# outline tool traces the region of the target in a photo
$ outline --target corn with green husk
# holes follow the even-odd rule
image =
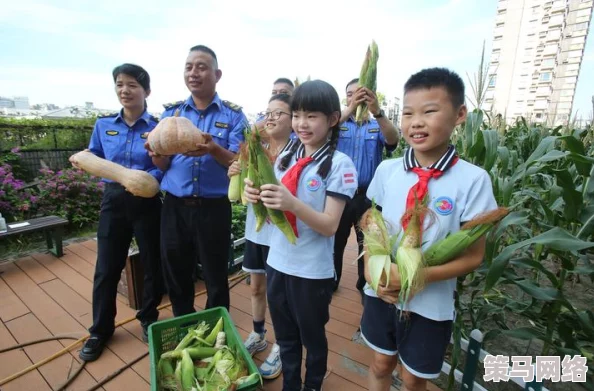
[[[460,230],[447,236],[446,238],[431,245],[423,254],[427,266],[435,266],[444,264],[454,259],[462,253],[469,247],[482,237],[510,212],[508,209],[503,207],[480,215],[474,218],[462,226]]]
[[[254,188],[259,189],[261,184],[257,166],[257,151],[253,141],[248,144],[249,157],[248,160],[248,165],[247,178],[251,181]],[[252,209],[256,218],[256,232],[259,232],[265,224],[267,216],[267,210],[261,201],[252,204]],[[254,130],[252,133],[257,131]]]
[[[244,186],[244,180],[247,175],[247,162],[248,158],[247,153],[247,142],[240,143],[240,148],[237,161],[239,162],[240,168],[240,174],[232,176],[230,180],[228,191],[228,197],[231,202],[236,202],[241,200],[244,205],[247,205],[244,201],[245,198],[243,194]],[[244,136],[244,139],[248,137],[249,133],[249,128],[246,127],[243,132]]]
[[[225,344],[226,340],[224,321],[222,316],[212,328],[209,334],[205,336],[205,330],[209,329],[204,322],[188,329],[187,334],[177,346],[187,346],[177,350],[162,352],[157,368],[159,390],[184,391],[215,391],[232,390],[248,382],[252,383],[256,379],[262,380],[258,372],[249,376],[247,364],[243,359],[239,347],[231,348]],[[209,346],[216,341],[217,348]],[[201,338],[195,337],[199,329]]]
[[[174,350],[180,351],[189,346],[196,340],[203,339],[206,333],[210,328],[205,322],[201,322],[201,323],[192,328],[188,329],[187,333]]]
[[[371,44],[372,45],[368,46],[364,61],[361,70],[359,80],[359,85],[369,89],[375,93],[377,88],[377,64],[379,56],[378,46],[374,40]],[[362,102],[357,108],[355,120],[360,125],[369,118],[368,105]]]
[[[254,183],[253,187],[258,188],[263,185],[268,184],[279,185],[278,181],[274,173],[270,155],[262,145],[262,137],[259,131],[254,128],[248,138],[248,149],[249,153],[248,174],[249,179]],[[269,216],[271,222],[279,228],[287,238],[290,243],[295,244],[297,239],[295,234],[283,211],[267,208],[260,202],[252,204],[256,220],[256,231],[259,231]]]
[[[422,232],[425,216],[429,211],[426,206],[426,202],[417,200],[414,206],[408,209],[402,218],[401,222],[408,221],[408,224],[404,231],[403,236],[396,252],[396,262],[400,279],[401,286],[399,298],[401,304],[407,303],[411,295],[423,289],[425,280],[423,274],[425,263],[424,265],[423,254],[421,246],[422,242]]]
[[[377,209],[374,201],[372,201],[372,206],[363,216],[361,220],[361,228],[364,235],[364,242],[366,246],[368,268],[371,278],[370,286],[377,291],[380,284],[384,285],[388,283],[390,274],[390,266],[395,260],[393,254],[393,249],[397,239],[397,235],[390,236],[387,222],[383,218],[381,212]]]

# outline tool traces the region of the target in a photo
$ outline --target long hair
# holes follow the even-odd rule
[[[296,88],[292,97],[291,108],[293,112],[297,111],[320,112],[328,117],[337,112],[340,114],[340,102],[338,94],[334,88],[327,82],[320,80],[314,80],[305,82]],[[330,130],[330,147],[326,157],[318,169],[318,173],[322,178],[326,178],[332,166],[332,158],[337,146],[340,131],[339,120]],[[299,141],[294,143],[292,147],[286,155],[280,160],[279,169],[282,171],[286,170],[291,160],[301,143]]]

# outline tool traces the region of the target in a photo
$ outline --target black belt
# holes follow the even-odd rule
[[[187,206],[192,206],[215,205],[222,205],[230,202],[227,197],[210,198],[200,197],[178,197],[168,192],[167,192],[165,197],[172,200],[176,203],[181,204]]]

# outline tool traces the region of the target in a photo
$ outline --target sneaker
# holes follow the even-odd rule
[[[141,322],[142,330],[142,340],[146,343],[148,343],[149,342],[148,331],[149,326],[155,322]]]
[[[105,345],[106,340],[99,337],[93,336],[87,339],[81,350],[79,354],[79,358],[84,361],[89,362],[97,360],[101,354]]]
[[[267,342],[265,339],[265,333],[260,334],[252,331],[244,343],[245,346],[250,355],[254,356],[253,355],[266,349],[267,347]]]
[[[280,356],[280,347],[275,343],[269,355],[260,367],[259,371],[263,379],[267,379],[268,380],[277,378],[281,374],[282,368],[282,364]]]

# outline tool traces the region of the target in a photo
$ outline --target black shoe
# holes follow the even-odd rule
[[[302,390],[303,391],[317,391],[316,389],[307,387],[308,386],[303,385]],[[322,389],[321,387],[319,391],[322,391]]]
[[[101,354],[105,345],[106,340],[102,338],[93,336],[87,339],[81,350],[79,354],[79,358],[84,361],[89,362],[97,360]]]
[[[146,343],[148,343],[149,342],[148,329],[151,324],[155,322],[141,322],[142,328],[142,340]]]

